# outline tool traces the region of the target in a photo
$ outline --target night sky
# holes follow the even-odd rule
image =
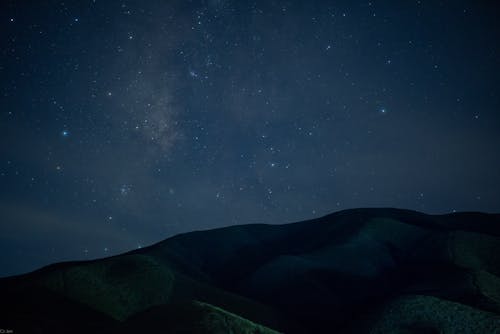
[[[321,216],[338,210],[361,207],[398,207],[433,213],[460,211],[500,212],[500,12],[494,1],[237,1],[233,0],[179,1],[4,1],[0,5],[0,276],[24,272],[56,261],[104,257],[155,243],[178,233],[244,223],[285,223]]]

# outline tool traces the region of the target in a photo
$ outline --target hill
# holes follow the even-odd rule
[[[0,280],[0,293],[2,297],[0,327],[19,331],[61,333],[74,332],[124,333],[131,332],[206,333],[272,333],[276,331],[290,333],[364,333],[496,333],[500,330],[500,215],[477,213],[459,213],[444,215],[428,215],[412,211],[393,209],[358,209],[338,212],[318,219],[285,225],[242,225],[178,235],[149,247],[101,260],[55,264],[28,274]]]

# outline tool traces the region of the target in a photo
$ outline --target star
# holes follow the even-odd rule
[[[120,193],[122,196],[126,196],[130,193],[131,189],[131,186],[129,185],[125,184],[120,187]]]
[[[68,137],[69,135],[69,131],[67,130],[63,130],[61,133],[62,136],[64,137]]]

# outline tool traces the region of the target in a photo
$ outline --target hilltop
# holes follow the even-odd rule
[[[479,213],[457,213],[445,215],[428,215],[413,211],[394,209],[356,209],[337,212],[314,220],[282,225],[241,225],[178,235],[146,248],[99,260],[53,264],[28,274],[0,279],[0,292],[2,296],[0,328],[10,328],[18,332],[90,332],[120,333],[129,332],[212,333],[305,333],[309,332],[370,333],[495,333],[500,327],[500,215]]]

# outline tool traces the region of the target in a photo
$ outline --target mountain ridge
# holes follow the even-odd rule
[[[375,332],[390,325],[402,333],[405,328],[452,328],[442,320],[422,320],[422,314],[407,323],[398,323],[388,318],[399,309],[427,303],[446,313],[446,308],[457,308],[488,321],[488,326],[500,325],[500,253],[500,214],[470,212],[431,215],[409,210],[386,208],[360,208],[340,211],[311,220],[279,225],[249,224],[179,234],[150,246],[103,259],[59,263],[44,267],[28,274],[0,279],[0,290],[15,307],[14,311],[3,304],[1,311],[12,319],[27,319],[42,329],[45,321],[25,315],[40,310],[25,292],[31,290],[34,296],[46,294],[48,303],[56,304],[59,297],[89,308],[88,317],[105,332],[126,331],[127,326],[141,319],[145,323],[155,324],[153,331],[175,327],[175,316],[165,323],[159,315],[160,311],[148,311],[159,307],[165,312],[175,312],[175,305],[200,318],[189,320],[195,324],[205,321],[203,326],[213,326],[206,319],[217,318],[215,329],[227,318],[233,329],[236,324],[264,332],[274,330],[293,333],[338,331],[343,332]],[[42,311],[47,319],[55,319],[57,312]],[[196,325],[188,332],[205,332]],[[216,308],[200,306],[194,302],[203,302]],[[228,314],[248,319],[242,322]],[[380,318],[374,319],[373,314],[380,314]],[[74,317],[69,306],[67,312]]]

